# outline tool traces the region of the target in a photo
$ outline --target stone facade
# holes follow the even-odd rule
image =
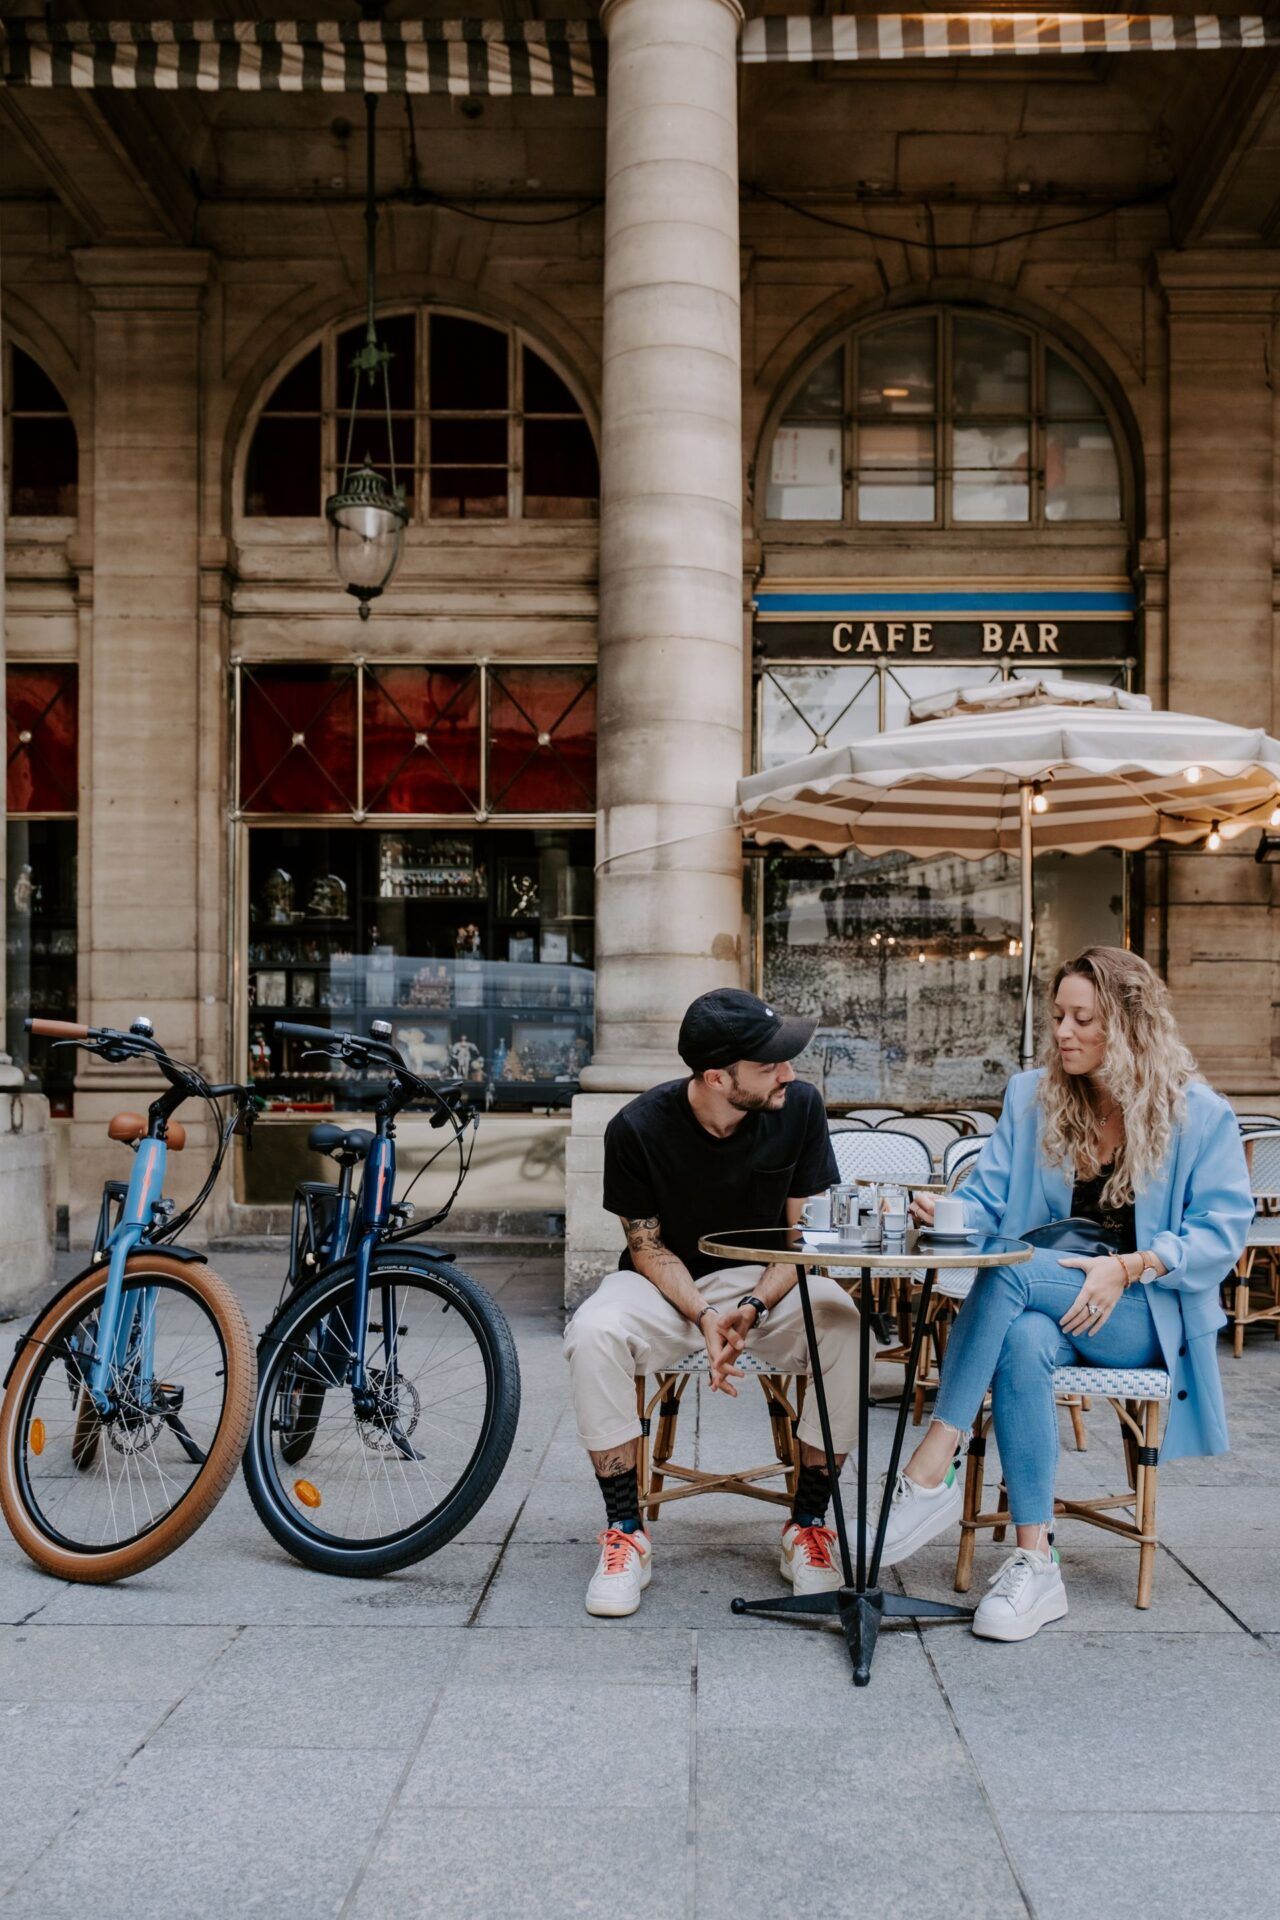
[[[0,101],[4,327],[64,392],[81,440],[77,523],[14,521],[7,536],[9,658],[80,660],[82,684],[80,994],[82,1017],[114,1022],[141,1006],[218,1075],[232,1072],[241,971],[229,817],[227,668],[237,659],[593,659],[600,662],[597,1045],[567,1144],[571,1296],[616,1252],[617,1230],[598,1210],[604,1120],[629,1093],[673,1070],[674,1025],[693,992],[750,971],[741,864],[727,809],[751,753],[751,597],[759,581],[1131,580],[1138,596],[1143,685],[1156,702],[1277,728],[1277,422],[1280,81],[1273,53],[1225,52],[844,67],[735,67],[735,0],[612,0],[601,10],[612,64],[608,100],[418,99],[413,124],[434,199],[393,198],[384,209],[379,298],[429,303],[521,327],[581,394],[603,457],[601,522],[414,527],[399,576],[363,630],[334,586],[320,522],[247,520],[238,507],[249,425],[280,369],[328,324],[358,318],[361,296],[359,102],[339,96],[10,94]],[[1043,328],[1086,367],[1119,429],[1131,511],[1123,527],[911,529],[767,524],[764,462],[785,394],[826,342],[869,316],[945,302]],[[1167,975],[1203,1070],[1249,1105],[1280,1103],[1273,871],[1244,843],[1210,861],[1192,853],[1148,859],[1141,944]],[[127,1082],[85,1071],[77,1093],[67,1191],[74,1236],[83,1240],[106,1162],[103,1118],[131,1098]],[[390,187],[409,180],[409,128],[399,101],[380,116],[379,176]]]

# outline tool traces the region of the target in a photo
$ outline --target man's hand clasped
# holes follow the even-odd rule
[[[1126,1288],[1128,1276],[1124,1261],[1114,1256],[1092,1257],[1073,1255],[1062,1258],[1059,1263],[1063,1268],[1080,1270],[1086,1277],[1079,1294],[1059,1323],[1065,1333],[1074,1335],[1084,1333],[1091,1337],[1105,1324]]]
[[[737,1357],[745,1348],[747,1335],[756,1318],[753,1308],[736,1307],[722,1312],[710,1307],[701,1314],[699,1323],[711,1368],[710,1388],[736,1398],[737,1388],[734,1382],[744,1377],[742,1370],[736,1364]]]

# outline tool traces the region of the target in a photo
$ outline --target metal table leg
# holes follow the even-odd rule
[[[852,1662],[854,1685],[867,1686],[879,1631],[885,1620],[970,1621],[971,1609],[884,1591],[877,1582],[893,1488],[899,1465],[933,1281],[932,1273],[926,1272],[898,1409],[888,1475],[879,1511],[869,1567],[866,1546],[869,1464],[868,1428],[871,1355],[872,1272],[864,1267],[860,1274],[859,1407],[856,1561],[851,1553],[835,1458],[806,1268],[800,1266],[797,1274],[810,1361],[810,1374],[818,1410],[826,1463],[830,1477],[843,1583],[837,1591],[754,1601],[735,1598],[731,1604],[732,1613],[839,1617]]]

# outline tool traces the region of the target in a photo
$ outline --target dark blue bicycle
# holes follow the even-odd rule
[[[306,1566],[325,1572],[373,1576],[412,1564],[451,1540],[484,1504],[508,1459],[520,1411],[520,1370],[508,1322],[492,1298],[438,1246],[404,1244],[445,1219],[466,1174],[478,1116],[460,1111],[460,1087],[438,1088],[407,1070],[385,1022],[373,1022],[371,1037],[281,1022],[276,1027],[365,1074],[388,1077],[371,1130],[320,1123],[311,1130],[310,1145],[337,1163],[335,1182],[302,1182],[295,1195],[290,1265],[281,1302],[258,1347],[259,1392],[243,1469],[253,1503],[272,1536]],[[450,1127],[458,1155],[458,1177],[443,1209],[415,1224],[407,1201],[395,1202],[395,1119],[408,1105],[433,1104],[432,1126]]]

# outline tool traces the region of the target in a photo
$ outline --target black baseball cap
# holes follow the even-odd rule
[[[806,1048],[818,1024],[816,1020],[784,1016],[756,996],[741,989],[724,988],[705,993],[691,1004],[684,1015],[678,1036],[678,1052],[693,1073],[729,1066],[740,1060],[769,1063],[791,1060]]]

